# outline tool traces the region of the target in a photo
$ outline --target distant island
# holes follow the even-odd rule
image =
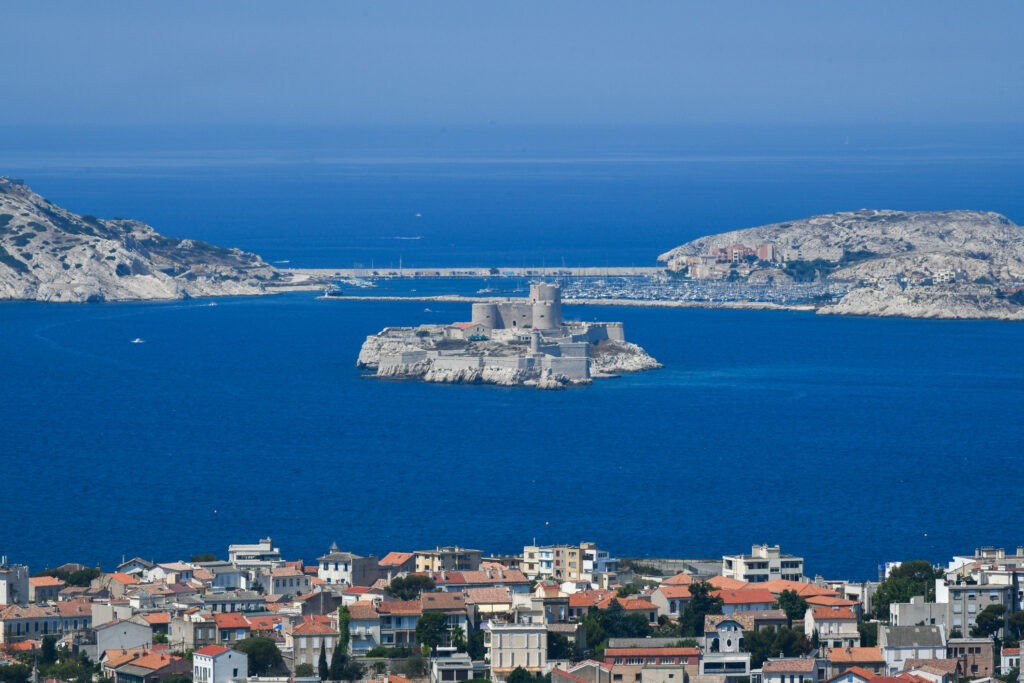
[[[59,207],[32,191],[20,180],[0,177],[0,300],[32,300],[58,302],[79,302],[175,299],[195,297],[265,294],[277,287],[288,287],[290,278],[251,253],[215,246],[201,241],[168,237],[136,220],[119,218],[107,219],[79,215]]]
[[[780,286],[813,281],[826,282],[830,287],[814,303],[818,313],[933,318],[984,318],[1024,320],[1024,230],[999,213],[972,211],[922,211],[863,210],[830,214],[708,236],[689,242],[657,257],[675,276],[703,281],[718,281]]]
[[[560,286],[556,284],[536,283],[530,286],[530,299],[511,299],[472,304],[472,321],[414,327],[391,327],[368,337],[361,348],[357,363],[358,367],[374,369],[377,377],[403,378],[446,383],[485,383],[555,389],[574,384],[589,384],[594,378],[609,377],[621,373],[660,368],[660,364],[640,347],[625,340],[622,322],[567,322],[562,319]]]

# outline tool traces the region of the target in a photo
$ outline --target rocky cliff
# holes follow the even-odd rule
[[[78,215],[54,205],[17,180],[0,177],[0,298],[62,302],[122,300],[175,299],[202,296],[248,295],[265,293],[267,285],[279,282],[281,275],[256,255],[192,240],[167,237],[139,221],[126,219],[104,219]]]
[[[818,313],[947,318],[990,318],[1024,320],[1024,230],[1000,214],[976,211],[938,211],[906,212],[886,210],[865,210],[830,214],[702,237],[658,256],[671,270],[686,273],[691,271],[760,283],[768,282],[783,286],[794,281],[823,280],[836,286],[837,298],[820,302]],[[733,254],[738,244],[759,252],[756,256],[748,252],[734,264],[718,249]]]

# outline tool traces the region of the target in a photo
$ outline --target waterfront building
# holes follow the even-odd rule
[[[431,550],[421,550],[415,551],[415,572],[469,571],[475,571],[480,568],[482,555],[482,551],[478,550],[463,548],[459,546],[439,546]]]
[[[583,583],[594,583],[599,575],[615,573],[618,567],[618,560],[611,557],[609,553],[598,548],[596,544],[591,542],[583,542],[578,545],[554,545],[540,546],[536,545],[524,546],[521,567],[525,575],[533,579],[542,579],[549,578],[560,582]]]
[[[277,567],[283,566],[284,562],[279,548],[273,547],[273,540],[269,537],[261,540],[256,544],[233,544],[228,547],[229,562],[242,569],[262,569],[267,570]]]
[[[779,545],[771,546],[765,544],[752,546],[750,555],[741,554],[723,556],[722,565],[722,577],[736,579],[751,583],[763,583],[775,579],[799,582],[803,580],[804,562],[802,557],[781,553]]]
[[[29,570],[26,565],[8,563],[7,555],[0,558],[0,605],[10,605],[24,603],[30,601]]]

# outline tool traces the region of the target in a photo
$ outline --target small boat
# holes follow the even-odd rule
[[[323,290],[322,298],[334,298],[343,296],[343,291],[339,286],[335,285],[331,285]]]
[[[133,339],[130,343],[136,344],[140,344],[145,343],[143,339],[136,337],[138,338]]]

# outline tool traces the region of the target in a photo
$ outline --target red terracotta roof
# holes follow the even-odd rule
[[[857,615],[850,608],[835,608],[827,607],[813,610],[812,615],[815,621],[842,621],[857,620]]]
[[[337,630],[326,625],[315,621],[306,621],[292,628],[292,635],[333,635],[338,636],[339,634]]]
[[[708,579],[707,582],[719,589],[726,590],[737,590],[742,589],[750,585],[746,582],[737,579],[729,578],[722,576],[715,576]]]
[[[511,604],[512,599],[508,588],[502,587],[485,587],[483,588],[469,588],[465,590],[466,602],[474,604]]]
[[[377,563],[381,566],[399,566],[404,564],[414,557],[414,553],[394,552],[390,552]]]
[[[30,585],[37,587],[57,587],[66,585],[64,581],[56,577],[48,576],[39,576],[35,577],[30,577],[29,580]]]
[[[170,613],[161,611],[162,612],[151,612],[140,615],[146,622],[152,625],[161,625],[170,623]]]
[[[724,605],[753,604],[763,603],[770,605],[775,603],[775,596],[770,592],[766,590],[750,589],[743,589],[741,590],[726,590],[714,591],[713,594],[721,598]]]
[[[350,618],[358,620],[373,620],[378,618],[378,613],[373,603],[368,601],[360,601],[348,607]]]
[[[885,662],[880,647],[853,647],[851,648],[834,648],[829,650],[827,654],[827,660],[834,663],[847,662]]]
[[[575,593],[569,595],[569,605],[572,607],[591,607],[610,596],[615,595],[615,591],[609,590],[588,590]]]
[[[838,594],[833,590],[809,583],[779,579],[775,579],[771,581],[749,585],[753,588],[765,589],[777,595],[785,590],[790,590],[805,598],[812,596],[819,596],[823,595],[834,596]]]
[[[130,662],[131,665],[153,670],[158,670],[163,668],[175,661],[181,661],[181,659],[168,654],[151,652],[142,655]]]
[[[691,594],[689,585],[676,584],[672,585],[668,584],[663,584],[658,587],[657,591],[663,596],[668,599],[679,599],[690,598]]]
[[[228,613],[218,613],[214,614],[214,620],[218,628],[250,629],[250,623],[242,613],[230,612]]]
[[[816,660],[812,658],[799,658],[795,659],[791,659],[769,660],[764,662],[762,669],[762,673],[814,673],[816,666]]]
[[[282,623],[282,618],[279,616],[249,616],[247,619],[251,630],[264,631],[274,630],[275,625]]]
[[[119,572],[114,572],[107,575],[112,579],[124,585],[134,585],[140,583],[136,578],[127,574]]]
[[[605,657],[617,657],[640,656],[644,657],[651,656],[695,656],[699,655],[699,649],[690,647],[672,647],[656,648],[607,648],[605,651]]]
[[[870,681],[878,675],[861,667],[854,666],[847,669],[841,673],[828,680],[826,683],[831,683],[849,674],[851,674],[858,678],[868,681]]]
[[[829,607],[833,606],[846,607],[854,607],[860,603],[854,600],[849,600],[832,596],[822,595],[820,596],[811,596],[804,598],[808,605],[815,606]]]
[[[653,611],[657,610],[657,606],[645,599],[621,598],[611,596],[600,602],[597,606],[602,609],[606,609],[610,607],[613,600],[617,602],[626,611]]]
[[[684,572],[685,573],[680,573],[668,578],[661,582],[661,586],[688,586],[692,584],[694,580],[692,575],[690,575]]]
[[[196,654],[213,657],[225,653],[229,649],[218,645],[209,645],[193,652]]]
[[[411,601],[385,601],[380,604],[378,610],[380,614],[422,614],[422,608],[421,603],[416,599]]]

